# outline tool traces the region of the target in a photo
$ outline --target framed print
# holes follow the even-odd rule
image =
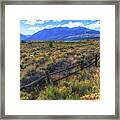
[[[119,119],[119,42],[119,1],[59,1],[55,1],[5,1],[1,3],[2,10],[1,15],[1,66],[1,118],[6,119]]]

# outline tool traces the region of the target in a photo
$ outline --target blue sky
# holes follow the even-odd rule
[[[100,20],[20,20],[20,33],[24,34],[25,35],[31,35],[41,30],[48,29],[56,27],[67,27],[71,28],[76,27],[84,27],[95,30],[100,31]]]

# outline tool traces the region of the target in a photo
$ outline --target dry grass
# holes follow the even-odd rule
[[[71,64],[78,62],[82,59],[83,59],[87,56],[94,56],[94,54],[98,53],[99,55],[100,49],[99,40],[83,40],[83,41],[71,43],[57,42],[53,42],[51,46],[51,48],[48,42],[38,42],[30,44],[31,43],[21,43],[21,47],[20,56],[21,57],[20,64],[21,64],[20,75],[21,81],[25,81],[27,77],[36,76],[40,75],[39,76],[43,73],[44,73],[44,69],[48,69],[48,67],[53,65],[57,63],[58,61],[63,60],[67,61],[70,65]],[[100,99],[99,94],[100,96],[100,77],[99,72],[100,74],[99,66],[100,68],[100,62],[99,62],[97,67],[93,66],[89,68],[85,69],[84,69],[77,74],[71,76],[67,78],[62,80],[55,85],[48,85],[38,90],[37,92],[33,91],[28,91],[30,92],[25,91],[21,91],[21,95],[20,98],[23,99],[50,99],[50,100],[55,99],[55,100],[62,99],[72,99],[79,100],[77,99],[84,100],[92,100],[96,99],[96,100]],[[57,79],[57,74],[56,77]]]

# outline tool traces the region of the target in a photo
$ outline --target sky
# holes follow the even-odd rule
[[[20,20],[20,33],[26,35],[31,35],[41,30],[48,29],[56,27],[67,27],[71,28],[78,27],[85,27],[89,29],[100,31],[100,20]]]

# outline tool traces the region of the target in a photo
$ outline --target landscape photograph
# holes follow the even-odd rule
[[[20,100],[100,100],[100,20],[96,20],[91,20],[20,20],[20,78]]]

